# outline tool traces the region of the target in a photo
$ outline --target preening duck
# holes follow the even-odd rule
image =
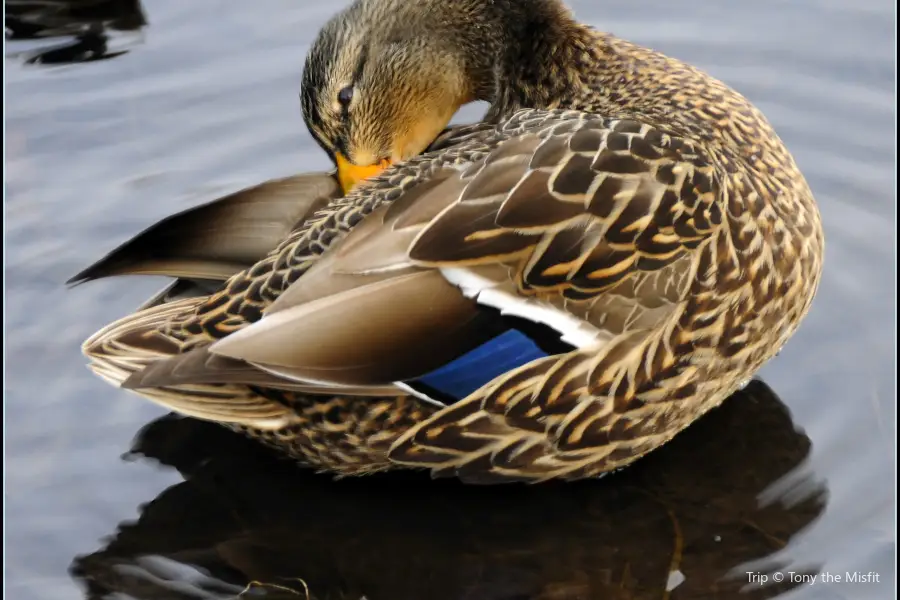
[[[559,0],[358,0],[326,23],[308,52],[300,100],[307,128],[337,166],[337,174],[309,174],[262,186],[162,221],[73,279],[79,281],[127,273],[161,274],[179,278],[166,293],[94,335],[83,346],[95,372],[112,382],[184,415],[218,422],[248,434],[315,468],[353,476],[394,468],[422,468],[475,483],[590,478],[622,467],[663,444],[746,382],[792,335],[811,305],[822,269],[823,233],[814,197],[790,154],[760,111],[734,90],[692,66],[579,23]],[[446,128],[459,106],[478,99],[491,105],[481,123]]]

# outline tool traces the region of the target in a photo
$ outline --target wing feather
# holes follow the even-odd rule
[[[251,266],[269,253],[300,223],[340,194],[340,187],[330,173],[310,173],[267,182],[167,217],[126,242],[92,265],[72,277],[67,283],[74,285],[105,277],[128,274],[159,275],[197,280],[224,281],[236,273]]]

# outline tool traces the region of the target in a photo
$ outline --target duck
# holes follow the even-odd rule
[[[188,417],[211,421],[249,436],[308,467],[343,477],[412,468],[477,484],[597,478],[625,467],[663,445],[739,389],[784,346],[807,315],[820,281],[825,241],[817,203],[791,154],[761,111],[738,92],[694,66],[580,22],[562,0],[356,0],[325,23],[310,47],[303,69],[300,103],[305,126],[336,168],[272,182],[165,219],[73,278],[73,283],[126,274],[164,275],[175,280],[144,306],[93,334],[82,346],[93,371],[108,382]],[[483,119],[468,125],[448,125],[460,107],[476,100],[488,103]]]

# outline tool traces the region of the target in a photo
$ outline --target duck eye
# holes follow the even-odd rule
[[[342,88],[338,93],[338,101],[342,106],[347,107],[350,103],[352,99],[354,90],[352,85]]]

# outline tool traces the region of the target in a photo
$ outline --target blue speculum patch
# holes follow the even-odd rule
[[[447,403],[451,403],[462,399],[500,375],[537,359],[551,355],[539,346],[532,338],[516,329],[509,329],[447,364],[407,384],[433,398]]]

